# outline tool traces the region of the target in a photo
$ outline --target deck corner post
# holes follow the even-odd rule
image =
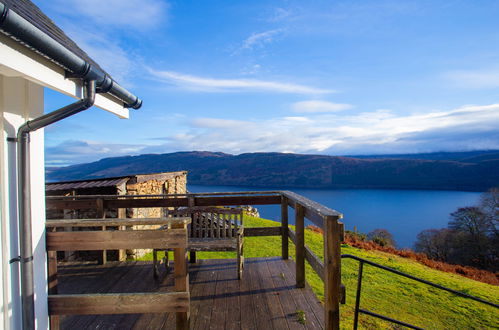
[[[295,246],[296,250],[296,288],[305,288],[305,248],[304,225],[304,218],[305,210],[303,206],[298,203],[295,203],[295,216],[296,238],[296,242]]]
[[[282,195],[281,200],[281,228],[282,250],[282,259],[286,260],[289,259],[289,251],[288,247],[289,241],[288,212],[288,199]]]
[[[341,239],[343,226],[338,223],[338,217],[326,216],[324,219],[324,270],[325,309],[325,329],[339,329],[340,305],[341,269]]]

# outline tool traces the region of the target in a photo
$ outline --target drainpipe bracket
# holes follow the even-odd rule
[[[18,257],[15,257],[9,260],[9,264],[12,264],[16,262],[20,262],[21,261],[21,257],[20,256],[16,256]]]
[[[19,141],[18,138],[14,137],[7,137],[7,142],[11,142],[16,143]]]

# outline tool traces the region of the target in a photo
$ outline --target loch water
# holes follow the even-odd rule
[[[415,241],[417,234],[425,229],[446,227],[449,220],[449,214],[460,207],[478,205],[481,193],[475,192],[451,191],[416,190],[390,190],[368,189],[315,189],[268,187],[263,188],[232,186],[212,186],[188,185],[189,192],[217,192],[290,190],[338,211],[344,214],[344,222],[346,230],[353,230],[355,226],[359,232],[367,233],[377,228],[387,229],[394,237],[399,248],[412,248]],[[262,218],[280,221],[280,205],[256,205]],[[290,209],[290,223],[294,223],[293,213]]]

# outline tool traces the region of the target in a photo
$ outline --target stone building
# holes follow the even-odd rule
[[[183,194],[187,193],[187,171],[179,171],[177,172],[168,172],[148,174],[140,174],[120,177],[102,178],[97,179],[57,182],[46,183],[46,196],[106,195],[148,195],[171,194]],[[106,218],[124,217],[131,218],[154,218],[165,216],[168,210],[164,208],[128,208],[125,210],[118,210],[114,209],[106,210]],[[47,210],[47,219],[96,218],[97,214],[96,210]],[[144,250],[128,250],[125,257],[124,250],[120,253],[110,253],[108,259],[120,259],[138,257],[148,252]],[[144,226],[135,226],[127,229],[144,229]],[[74,254],[66,253],[64,257],[69,258]]]
[[[178,172],[168,172],[148,174],[141,174],[118,177],[103,178],[95,179],[70,181],[52,182],[46,184],[46,196],[53,196],[88,195],[142,195],[165,194],[182,194],[187,192],[186,186],[187,182],[187,171],[180,171]]]

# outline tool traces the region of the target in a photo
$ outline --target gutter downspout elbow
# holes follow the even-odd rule
[[[78,101],[54,111],[29,121],[20,126],[17,133],[18,143],[18,189],[19,237],[20,259],[21,293],[22,315],[22,325],[23,329],[28,330],[35,329],[34,288],[33,257],[32,234],[31,203],[30,166],[29,153],[30,155],[29,141],[30,133],[87,109],[94,104],[96,92],[96,82],[92,80],[90,81],[84,81],[83,92],[83,98]]]

